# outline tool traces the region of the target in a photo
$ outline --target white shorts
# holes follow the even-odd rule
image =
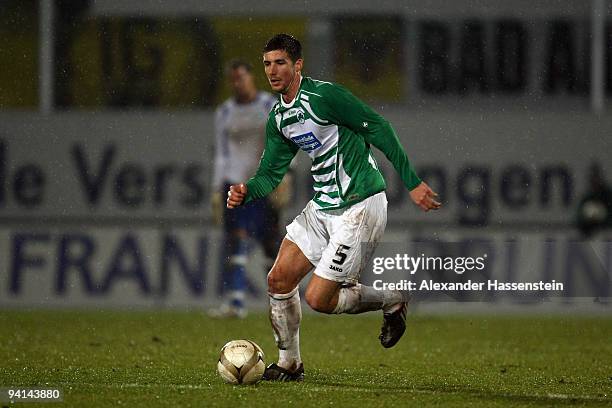
[[[356,204],[346,208],[325,211],[317,209],[314,203],[310,201],[300,215],[288,226],[286,238],[295,243],[315,267],[314,273],[322,278],[342,283],[357,283],[362,272],[372,255],[385,230],[387,218],[387,200],[384,192],[380,192]]]

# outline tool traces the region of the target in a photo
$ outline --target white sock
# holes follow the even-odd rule
[[[337,314],[343,313],[352,314],[357,314],[382,309],[384,313],[391,313],[403,302],[409,301],[407,294],[400,291],[382,290],[378,290],[368,286],[358,284],[350,287],[344,287],[340,289],[336,307],[333,312]]]
[[[270,298],[270,320],[274,331],[274,335],[279,352],[279,358],[278,365],[289,370],[296,369],[300,365],[301,361],[299,346],[299,328],[302,314],[298,286],[288,294],[269,294]]]

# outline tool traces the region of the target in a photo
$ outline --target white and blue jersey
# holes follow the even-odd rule
[[[257,169],[264,145],[266,124],[269,112],[278,99],[266,92],[258,92],[254,101],[242,104],[231,98],[225,101],[215,112],[215,136],[216,140],[215,161],[213,176],[213,191],[220,191],[225,184],[231,184],[242,183],[251,177]]]
[[[230,184],[243,183],[256,172],[264,147],[266,122],[271,109],[278,99],[266,92],[258,92],[256,98],[250,103],[238,103],[232,98],[224,102],[215,112],[215,136],[216,140],[215,157],[212,185],[213,191],[227,193]],[[278,211],[271,206],[265,198],[234,209],[227,209],[224,205],[224,243],[220,256],[222,277],[219,281],[218,292],[222,294],[228,292],[234,307],[243,307],[244,295],[246,291],[255,291],[255,286],[248,283],[245,271],[248,262],[249,246],[248,240],[235,235],[235,230],[246,230],[249,237],[260,242],[267,257],[273,260],[280,242],[279,221]]]

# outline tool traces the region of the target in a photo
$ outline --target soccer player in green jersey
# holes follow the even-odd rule
[[[244,184],[231,185],[228,192],[227,207],[232,208],[268,195],[279,183],[300,148],[311,158],[315,195],[302,212],[289,226],[274,264],[268,275],[268,289],[270,300],[270,318],[279,352],[279,361],[265,369],[264,380],[301,381],[305,376],[299,348],[299,331],[301,312],[298,284],[310,271],[314,272],[305,293],[306,302],[317,312],[354,314],[377,310],[383,310],[383,324],[379,338],[384,348],[394,346],[405,331],[407,300],[400,291],[378,290],[358,283],[359,277],[383,234],[387,218],[386,184],[371,151],[371,145],[381,150],[393,165],[408,189],[413,202],[425,211],[440,208],[436,193],[416,175],[398,138],[389,123],[342,86],[302,76],[303,61],[300,42],[288,34],[278,34],[269,40],[263,50],[265,72],[273,91],[280,94],[279,100],[270,112],[267,123],[265,148],[256,174]]]

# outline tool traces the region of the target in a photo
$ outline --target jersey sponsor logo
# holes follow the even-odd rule
[[[312,132],[308,132],[308,133],[292,137],[291,136],[291,140],[303,150],[307,152],[310,152],[322,146],[321,142],[318,140]]]

